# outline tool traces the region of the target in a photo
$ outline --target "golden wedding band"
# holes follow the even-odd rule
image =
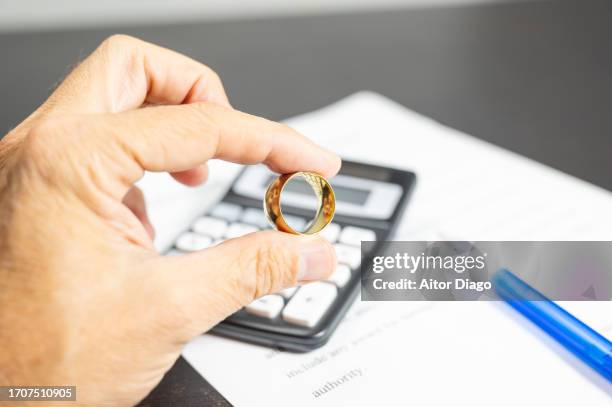
[[[293,234],[313,234],[320,231],[331,222],[335,211],[335,197],[333,189],[326,179],[316,173],[308,172],[296,172],[294,173],[281,175],[271,183],[266,192],[264,202],[264,210],[268,219],[277,230]],[[284,187],[289,181],[296,177],[302,177],[312,188],[318,201],[318,206],[316,214],[314,218],[307,226],[303,232],[297,231],[290,227],[284,219],[281,208],[281,195]]]

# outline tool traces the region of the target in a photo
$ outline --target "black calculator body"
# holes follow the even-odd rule
[[[328,281],[311,283],[264,297],[230,316],[212,329],[213,333],[261,345],[297,352],[305,352],[319,347],[326,343],[359,292],[361,255],[360,241],[380,241],[368,256],[374,256],[394,231],[408,203],[416,178],[412,172],[344,160],[338,175],[330,179],[336,198],[336,211],[333,221],[321,233],[335,245],[339,266]],[[171,254],[193,250],[253,231],[270,228],[263,211],[262,204],[266,188],[276,176],[263,166],[247,166],[238,176],[222,200],[194,222],[192,229],[177,240]],[[312,218],[313,194],[298,185],[294,188],[288,183],[283,190],[282,203],[283,213],[291,225],[298,229]]]

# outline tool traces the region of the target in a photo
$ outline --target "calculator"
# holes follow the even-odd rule
[[[404,212],[415,184],[416,176],[412,172],[357,162],[343,161],[341,171],[329,180],[335,192],[336,206],[334,220],[319,233],[334,244],[339,264],[327,281],[313,282],[261,297],[227,318],[212,329],[212,333],[248,342],[290,351],[305,352],[321,346],[327,342],[357,295],[360,287],[361,241],[374,241],[378,242],[366,257],[373,256],[382,249],[382,243],[390,237]],[[179,236],[168,254],[175,255],[203,249],[227,239],[238,237],[255,231],[272,228],[263,211],[263,200],[267,187],[278,175],[271,172],[263,165],[245,166],[221,201],[193,222],[190,229]],[[281,203],[284,219],[296,230],[303,230],[313,217],[314,195],[307,183],[289,183],[284,186]]]

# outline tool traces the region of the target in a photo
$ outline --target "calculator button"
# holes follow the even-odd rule
[[[213,237],[214,238],[219,238],[223,236],[228,226],[227,222],[221,219],[205,216],[197,219],[192,228],[196,233]]]
[[[181,235],[177,240],[175,244],[176,248],[180,250],[185,252],[189,252],[201,250],[206,248],[210,246],[213,240],[209,237],[200,235],[195,233],[188,232]]]
[[[347,284],[351,277],[351,272],[348,266],[344,264],[339,264],[336,269],[328,279],[327,281],[334,283],[337,287],[342,287]]]
[[[242,212],[242,208],[238,205],[224,202],[220,202],[214,207],[210,213],[211,216],[219,218],[224,219],[231,222],[237,221],[240,217]]]
[[[296,216],[283,214],[283,217],[288,225],[293,229],[297,231],[304,231],[305,228],[307,223],[306,219]]]
[[[335,243],[337,240],[341,229],[339,225],[335,223],[331,223],[325,227],[319,234],[321,236],[328,240],[331,243]]]
[[[263,210],[251,208],[247,208],[244,212],[241,218],[241,221],[248,224],[254,225],[260,228],[260,229],[264,229],[270,227],[270,224],[267,219]]]
[[[337,291],[336,287],[330,284],[321,282],[314,282],[301,287],[288,303],[282,312],[282,316],[285,321],[292,324],[308,327],[314,327],[324,315],[335,299],[337,295]]]
[[[335,244],[334,247],[335,248],[338,262],[344,264],[348,265],[352,270],[356,269],[360,266],[361,262],[361,252],[360,248],[355,247],[341,244]]]
[[[340,234],[339,241],[340,243],[357,246],[360,246],[362,241],[376,241],[376,235],[374,231],[367,229],[351,226],[346,226]]]
[[[279,294],[285,298],[288,299],[292,297],[298,289],[299,288],[298,286],[294,286],[294,287],[287,288],[282,290],[277,294]]]
[[[245,307],[245,309],[248,313],[262,317],[268,318],[272,319],[279,315],[284,305],[284,301],[282,297],[273,294],[271,295],[267,295],[257,299]]]
[[[232,223],[228,228],[225,235],[228,239],[239,237],[259,230],[258,228],[253,226],[242,223]]]

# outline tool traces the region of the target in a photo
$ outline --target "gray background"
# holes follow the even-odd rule
[[[0,35],[1,63],[0,92],[5,98],[0,114],[0,130],[7,130],[19,122],[47,96],[52,85],[67,72],[69,66],[88,53],[105,37],[113,32],[129,33],[192,55],[220,72],[234,105],[246,111],[277,119],[315,109],[360,89],[374,90],[394,99],[410,108],[471,134],[518,152],[606,188],[612,191],[612,159],[611,126],[612,86],[611,3],[605,0],[514,3],[340,15],[198,23],[101,29],[80,32],[62,31]]]
[[[67,72],[68,67],[86,54],[112,32],[129,33],[194,56],[220,72],[234,106],[249,112],[279,119],[320,107],[360,89],[374,90],[394,99],[408,107],[458,129],[525,155],[612,191],[612,79],[612,3],[605,0],[561,1],[496,4],[451,8],[423,9],[267,19],[127,27],[42,33],[0,34],[0,92],[4,97],[0,114],[0,130],[5,131],[15,125],[45,99],[54,83]],[[225,404],[223,398],[194,372],[182,358],[143,405],[180,405]]]

